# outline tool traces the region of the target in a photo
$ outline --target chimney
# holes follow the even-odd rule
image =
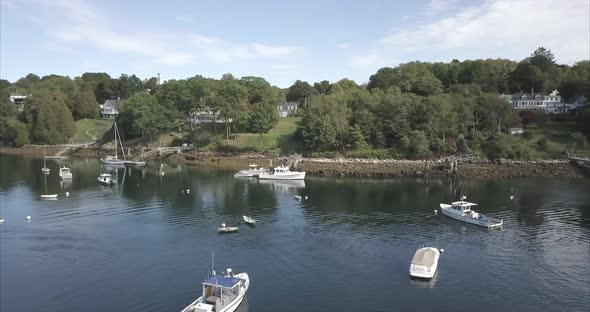
[[[532,97],[534,93],[534,89],[532,88],[531,88],[531,95]]]

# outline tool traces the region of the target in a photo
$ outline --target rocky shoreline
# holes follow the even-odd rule
[[[381,178],[400,177],[438,177],[452,175],[444,161],[420,160],[336,159],[314,158],[301,158],[298,164],[298,169],[304,171],[313,176],[338,177],[377,177]],[[472,159],[458,163],[454,175],[467,178],[482,179],[521,177],[565,177],[586,178],[590,177],[590,169],[576,166],[564,159],[554,160],[533,160],[529,161]],[[164,159],[177,163],[216,168],[233,171],[237,171],[246,168],[251,162],[266,168],[288,163],[288,158],[259,154],[235,155],[193,152],[169,155]],[[29,146],[20,148],[0,147],[0,153],[38,157],[43,155],[43,147]],[[68,154],[74,157],[99,157],[109,152],[95,147],[77,149]],[[50,146],[46,148],[46,153],[50,155],[60,150],[61,146]],[[151,160],[155,160],[158,156],[152,156]],[[138,154],[137,149],[131,153]]]

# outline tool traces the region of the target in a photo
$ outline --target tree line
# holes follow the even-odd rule
[[[505,135],[508,128],[523,125],[523,117],[513,112],[511,104],[498,98],[498,93],[529,92],[547,92],[557,88],[566,101],[582,94],[590,98],[590,63],[587,59],[571,66],[557,64],[551,51],[540,47],[527,58],[519,62],[501,59],[472,60],[430,63],[413,62],[382,68],[369,77],[368,83],[360,85],[347,78],[336,82],[322,81],[312,84],[298,80],[286,90],[273,86],[263,78],[249,76],[238,78],[226,73],[219,80],[198,76],[158,84],[155,77],[143,81],[135,75],[112,78],[107,73],[87,73],[75,78],[53,75],[42,77],[30,74],[13,83],[4,80],[0,81],[0,130],[3,140],[20,145],[28,143],[52,144],[67,142],[73,133],[75,120],[99,117],[98,104],[108,99],[124,99],[119,109],[118,123],[122,134],[128,138],[153,135],[181,127],[199,112],[208,109],[226,122],[214,124],[215,138],[221,135],[228,139],[241,132],[266,133],[277,123],[276,106],[286,101],[299,102],[301,121],[295,136],[307,153],[324,153],[335,152],[361,155],[375,153],[390,157],[423,157],[464,152],[480,152],[492,157],[530,158],[530,149],[517,138]],[[7,98],[12,93],[30,95],[24,111],[18,114]],[[588,135],[588,111],[578,114],[579,129]]]

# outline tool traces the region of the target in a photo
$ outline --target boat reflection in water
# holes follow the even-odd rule
[[[437,283],[439,273],[438,270],[430,280],[426,279],[416,278],[410,277],[410,286],[418,288],[435,288]]]
[[[273,190],[276,191],[291,193],[296,191],[301,188],[305,188],[305,181],[303,180],[258,180],[258,184],[263,184],[270,185]]]

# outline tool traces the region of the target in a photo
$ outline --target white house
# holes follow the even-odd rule
[[[27,96],[25,95],[15,94],[11,94],[9,98],[12,103],[16,106],[17,111],[21,112],[25,109],[24,108],[26,101]]]
[[[294,115],[298,108],[298,103],[296,102],[287,102],[285,103],[277,106],[278,113],[280,117],[289,117]]]
[[[511,135],[517,134],[521,134],[525,132],[524,131],[523,128],[518,127],[516,128],[510,128],[509,130]]]
[[[514,94],[510,97],[510,101],[515,111],[522,110],[542,110],[548,113],[561,114],[567,112],[558,91],[554,89],[550,94],[536,93],[518,93]],[[507,99],[507,97],[505,96],[502,98]]]
[[[187,117],[187,121],[193,124],[212,123],[226,123],[226,118],[222,117],[218,111],[214,113],[212,110],[208,109],[201,111],[195,113],[194,115]],[[227,121],[229,123],[233,122],[233,119],[229,118]]]
[[[100,106],[101,108],[101,114],[102,118],[107,118],[112,119],[117,117],[119,113],[118,108],[119,106],[122,102],[120,98],[119,98],[115,100],[106,100],[105,103]]]

